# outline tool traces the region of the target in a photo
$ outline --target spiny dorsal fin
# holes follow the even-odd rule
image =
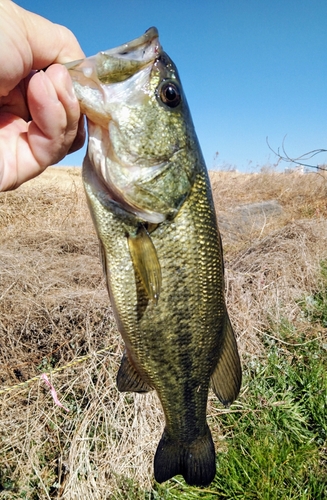
[[[143,285],[148,296],[151,301],[157,304],[159,297],[161,286],[161,269],[156,250],[154,246],[151,238],[148,232],[142,224],[135,236],[129,235],[128,240],[129,248],[133,263],[134,266],[141,278]]]
[[[225,406],[229,406],[237,397],[240,389],[242,376],[240,361],[235,337],[231,323],[228,315],[226,311],[224,327],[222,334],[223,338],[220,355],[217,365],[211,379],[212,388],[218,398]]]
[[[131,363],[128,356],[126,351],[123,355],[120,367],[117,376],[117,387],[120,392],[135,392],[142,393],[151,391],[152,387],[148,383],[144,381]]]

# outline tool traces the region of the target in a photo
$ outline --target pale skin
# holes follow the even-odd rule
[[[85,57],[74,35],[65,27],[52,23],[46,19],[25,10],[8,0],[0,0],[0,182],[0,191],[15,189],[23,183],[43,172],[46,167],[57,163],[68,153],[78,149],[84,144],[85,132],[78,102],[74,94],[71,80],[68,72],[62,64]]]

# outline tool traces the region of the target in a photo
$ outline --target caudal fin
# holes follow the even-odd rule
[[[209,428],[207,425],[205,434],[189,444],[173,440],[168,435],[166,431],[164,432],[157,449],[154,460],[154,473],[156,481],[161,483],[171,478],[176,475],[181,474],[189,485],[198,486],[207,486],[211,483],[215,476],[216,470],[216,459],[214,446]]]

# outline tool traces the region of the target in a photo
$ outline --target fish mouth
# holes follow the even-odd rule
[[[151,27],[140,37],[115,48],[100,52],[94,56],[71,62],[65,64],[70,73],[73,82],[77,82],[82,85],[90,85],[90,79],[98,86],[102,84],[118,83],[126,80],[153,62],[162,51],[159,39],[159,34],[157,28]]]
[[[135,60],[143,59],[147,53],[149,48],[151,48],[154,44],[154,49],[156,46],[160,47],[159,39],[159,35],[158,31],[156,27],[150,27],[144,34],[139,37],[117,47],[108,50],[103,52],[114,57],[120,57],[122,58],[127,57],[130,59],[137,59]],[[143,51],[143,55],[141,55],[140,51]]]

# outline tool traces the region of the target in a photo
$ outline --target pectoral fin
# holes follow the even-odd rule
[[[150,235],[143,225],[142,225],[135,236],[129,236],[128,239],[129,248],[134,266],[141,279],[146,292],[150,300],[156,304],[158,302],[161,286],[161,269],[156,250],[151,239]]]
[[[227,312],[226,312],[223,331],[222,334],[223,339],[220,354],[217,365],[211,379],[212,388],[218,398],[225,406],[229,406],[237,397],[240,389],[242,376],[240,361],[235,336]]]
[[[126,352],[123,355],[120,367],[117,376],[117,387],[120,392],[135,392],[142,393],[151,391],[152,387],[146,382],[142,378],[131,363]]]

